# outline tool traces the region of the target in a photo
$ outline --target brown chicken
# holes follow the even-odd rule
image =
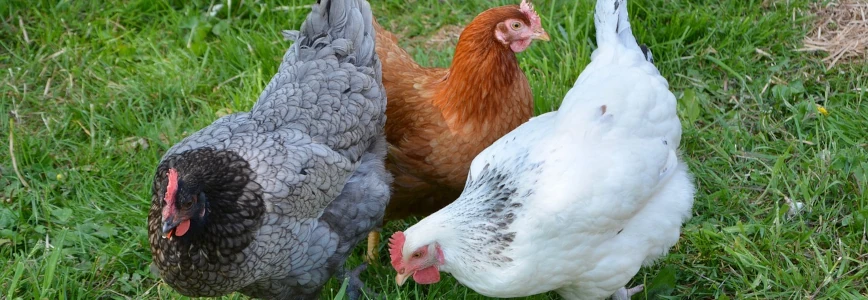
[[[390,145],[386,166],[394,176],[393,191],[384,221],[399,219],[414,215],[428,215],[449,204],[461,194],[471,162],[483,149],[533,116],[533,96],[527,78],[520,68],[515,54],[528,48],[533,40],[550,40],[531,4],[525,1],[519,5],[501,6],[484,11],[471,21],[461,33],[450,68],[425,68],[416,63],[408,53],[400,47],[395,36],[375,21],[376,39],[376,51],[382,60],[383,81],[387,94],[387,112],[386,137]],[[377,256],[377,248],[380,238],[376,230],[369,235],[367,259],[372,262]]]

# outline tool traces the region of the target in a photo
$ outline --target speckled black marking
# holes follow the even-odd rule
[[[479,250],[487,253],[489,262],[496,265],[513,261],[506,253],[516,236],[516,231],[510,231],[510,227],[518,217],[523,206],[522,201],[533,194],[533,190],[520,190],[519,185],[511,175],[516,174],[514,170],[505,171],[487,164],[477,177],[467,182],[467,189],[470,193],[470,197],[476,198],[475,205],[482,208],[475,212],[479,221],[470,225],[474,231],[483,233],[473,241]],[[527,156],[525,155],[518,160],[524,160]],[[539,164],[529,164],[531,168]]]

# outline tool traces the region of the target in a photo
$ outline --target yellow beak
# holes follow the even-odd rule
[[[543,31],[534,33],[532,38],[535,39],[545,41],[549,41],[550,39],[550,37],[547,32]]]
[[[408,274],[400,274],[400,273],[396,275],[396,279],[395,279],[398,286],[402,286],[407,279],[408,278],[412,275],[412,273]]]

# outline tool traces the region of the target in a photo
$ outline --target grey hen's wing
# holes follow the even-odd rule
[[[387,143],[384,136],[379,136],[362,157],[360,166],[349,178],[340,195],[327,207],[314,228],[307,241],[308,248],[303,260],[303,264],[295,263],[290,275],[309,280],[305,283],[296,283],[296,293],[318,295],[323,284],[334,274],[344,268],[344,263],[355,245],[367,236],[382,220],[390,194],[391,176],[385,168],[384,161]],[[353,293],[362,286],[348,286],[348,293]]]

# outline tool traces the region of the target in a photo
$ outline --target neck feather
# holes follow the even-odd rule
[[[504,109],[510,106],[523,105],[527,103],[510,103],[520,100],[531,103],[532,95],[526,78],[519,65],[514,52],[495,38],[494,33],[497,19],[477,17],[462,33],[457,44],[452,64],[444,86],[438,93],[435,104],[442,108],[449,121],[461,123],[490,120],[509,110]]]

